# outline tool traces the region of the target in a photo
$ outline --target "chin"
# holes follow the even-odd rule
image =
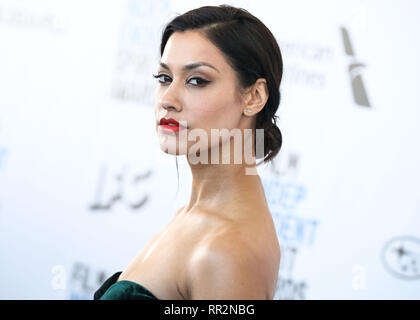
[[[186,150],[185,152],[182,152],[179,147],[176,146],[176,144],[168,143],[162,143],[161,141],[160,146],[161,150],[165,153],[169,155],[176,155],[176,156],[181,155],[185,155],[187,154]]]
[[[180,153],[178,150],[174,151],[170,151],[167,149],[165,149],[161,148],[161,150],[165,153],[169,155],[179,156],[180,155],[185,155],[185,153]]]

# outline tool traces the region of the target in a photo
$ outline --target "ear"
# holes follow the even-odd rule
[[[259,112],[265,105],[268,99],[269,95],[266,79],[262,78],[258,78],[255,84],[251,86],[247,93],[247,97],[245,105],[244,114],[247,116],[253,116]]]

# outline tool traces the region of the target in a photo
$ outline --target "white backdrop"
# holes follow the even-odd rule
[[[154,127],[153,91],[157,81],[151,77],[158,64],[161,30],[174,15],[204,5],[226,3],[245,8],[264,22],[277,38],[284,58],[284,78],[281,89],[282,98],[278,113],[284,143],[274,164],[259,168],[275,223],[282,252],[276,299],[420,299],[420,144],[418,78],[420,71],[418,1],[285,0],[281,1],[200,1],[150,0],[0,1],[0,299],[92,299],[93,293],[108,276],[123,269],[155,233],[159,231],[189,198],[192,177],[184,157],[178,157],[180,168],[180,191],[176,197],[177,180],[175,158],[160,151]]]

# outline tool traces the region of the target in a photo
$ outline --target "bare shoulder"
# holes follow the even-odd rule
[[[188,273],[187,286],[190,299],[231,299],[235,300],[244,299],[271,299],[273,294],[273,288],[277,277],[278,265],[272,261],[277,257],[271,256],[273,252],[259,250],[258,245],[258,240],[251,237],[245,234],[243,229],[236,226],[231,226],[222,233],[220,233],[196,247],[188,263]]]

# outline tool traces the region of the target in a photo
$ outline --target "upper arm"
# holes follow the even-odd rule
[[[191,299],[209,300],[226,299],[236,300],[245,299],[266,299],[266,288],[264,278],[264,268],[261,264],[256,254],[247,246],[243,243],[233,240],[225,240],[199,249],[193,256],[190,262],[189,268],[188,285],[189,294]]]

